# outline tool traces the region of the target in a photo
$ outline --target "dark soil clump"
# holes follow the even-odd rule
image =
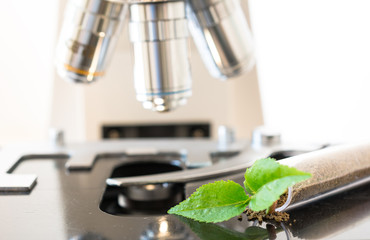
[[[267,214],[265,210],[256,212],[249,209],[248,209],[243,213],[246,213],[248,220],[258,220],[260,223],[265,220],[273,220],[277,222],[287,222],[289,219],[289,214],[285,212],[274,212]]]
[[[277,207],[281,207],[287,200],[288,196],[288,192],[285,192],[285,193],[281,195],[279,199],[274,203],[272,207],[270,207],[269,211],[264,210],[256,212],[257,211],[253,211],[250,209],[248,207],[244,213],[247,215],[248,220],[258,220],[260,223],[265,220],[273,220],[277,222],[287,222],[289,219],[289,214],[285,212],[276,212],[275,209]]]
[[[280,207],[284,205],[288,198],[288,193],[286,192],[282,195],[281,195],[277,202],[277,207]]]

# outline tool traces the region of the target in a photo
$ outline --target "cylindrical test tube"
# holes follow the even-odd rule
[[[288,199],[284,206],[277,209],[279,211],[289,210],[324,198],[350,189],[366,183],[370,181],[370,143],[359,143],[361,144],[342,145],[330,147],[325,149],[289,158],[279,161],[279,163],[297,168],[302,171],[309,172],[312,174],[312,178],[295,185],[288,191]]]

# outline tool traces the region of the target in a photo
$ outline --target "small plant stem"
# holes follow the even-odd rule
[[[277,201],[275,201],[270,207],[267,213],[267,214],[271,214],[271,213],[275,212],[275,210],[277,206]]]

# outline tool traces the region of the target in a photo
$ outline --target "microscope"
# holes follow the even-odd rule
[[[167,112],[185,104],[192,93],[192,83],[191,66],[189,52],[189,38],[192,37],[202,58],[204,63],[212,76],[221,79],[226,79],[234,77],[254,67],[253,45],[250,30],[239,0],[189,1],[168,1],[70,1],[67,8],[63,27],[58,46],[57,61],[58,71],[63,78],[78,83],[90,83],[96,81],[104,75],[108,62],[115,50],[115,46],[128,18],[129,35],[134,61],[134,82],[137,100],[141,102],[144,108],[159,112]]]
[[[167,210],[189,196],[202,184],[227,179],[242,183],[245,170],[257,159],[271,157],[280,160],[324,148],[323,144],[306,146],[282,142],[280,133],[260,128],[254,131],[252,139],[235,140],[228,129],[219,129],[223,137],[217,141],[206,139],[131,139],[78,143],[65,143],[61,133],[55,133],[53,144],[25,145],[0,150],[0,201],[2,221],[2,236],[8,239],[67,239],[71,240],[104,239],[234,239],[248,236],[248,229],[255,233],[256,223],[233,219],[221,225],[198,223],[165,214]],[[57,70],[64,79],[79,84],[88,84],[102,80],[124,27],[128,26],[134,64],[133,70],[136,97],[145,109],[161,113],[171,111],[185,104],[192,94],[192,78],[188,39],[192,37],[207,69],[214,78],[224,80],[235,77],[251,69],[255,63],[252,37],[240,0],[69,0],[57,48]],[[307,227],[302,219],[311,213],[310,208],[297,215],[298,223],[293,226],[273,225],[274,230],[289,239],[305,237]],[[339,226],[326,229],[318,239],[343,229]],[[323,204],[317,208],[333,208],[347,203],[334,201],[328,205]],[[330,215],[319,218],[322,222],[331,222],[336,226],[337,221]],[[369,213],[368,201],[358,201],[365,213]],[[354,210],[346,216],[356,220],[362,217]],[[265,225],[257,231],[265,235],[269,227]],[[367,195],[367,190],[358,193]],[[212,238],[205,235],[213,232]]]

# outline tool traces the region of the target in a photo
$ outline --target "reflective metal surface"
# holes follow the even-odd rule
[[[243,148],[236,152],[229,152],[231,153],[227,161],[220,161],[215,164],[214,165],[198,169],[190,170],[185,170],[178,173],[166,173],[159,175],[142,176],[138,177],[114,178],[107,179],[107,184],[111,186],[118,186],[135,185],[161,183],[167,182],[174,183],[186,183],[196,181],[200,181],[212,178],[221,177],[228,175],[240,173],[253,164],[257,160],[269,156],[273,156],[277,149],[282,149],[284,145],[280,144],[276,144],[265,148],[260,147],[256,148]],[[370,158],[370,144],[365,144],[360,146],[355,145],[342,150],[342,147],[340,146],[329,151],[324,150],[315,152],[315,155],[311,156],[311,155],[303,157],[299,156],[293,157],[289,159],[289,165],[294,166],[294,162],[301,163],[304,161],[308,162],[315,161],[317,162],[316,167],[320,167],[318,159],[332,158],[339,159],[345,160],[351,156],[353,156],[356,150],[362,149],[364,153],[360,160],[369,163],[363,167],[366,169],[370,162],[366,157]],[[315,149],[311,149],[311,151],[320,149],[321,145]],[[351,169],[348,169],[347,173],[351,173]],[[310,171],[311,170],[307,168],[302,170]],[[355,172],[359,169],[357,168],[352,170]],[[343,155],[339,158],[339,154]],[[326,176],[319,176],[323,178]]]
[[[369,235],[368,224],[370,224],[370,188],[368,184],[304,206],[290,211],[291,219],[287,224],[267,223],[260,224],[248,221],[244,215],[240,222],[237,217],[225,222],[217,224],[211,224],[201,223],[171,215],[161,214],[152,215],[148,214],[135,215],[125,214],[108,214],[100,209],[102,197],[107,188],[105,180],[112,175],[112,170],[128,161],[128,157],[103,158],[96,162],[92,169],[81,171],[68,171],[65,166],[69,158],[60,158],[38,159],[36,154],[33,159],[23,161],[14,169],[13,174],[22,175],[34,174],[38,176],[38,182],[31,193],[24,195],[7,195],[0,194],[0,222],[1,238],[9,240],[16,239],[111,239],[213,239],[269,239],[334,239],[367,239]],[[210,152],[217,149],[218,142],[177,140],[170,143],[170,147],[176,146],[188,150],[188,156],[192,163],[211,162]],[[112,145],[119,146],[123,149],[135,146],[141,148],[154,146],[159,149],[170,141],[127,141],[95,143],[88,146],[102,151]],[[193,192],[199,185],[213,180],[189,183],[184,186],[184,190],[187,196]],[[244,174],[223,177],[242,183]],[[83,146],[72,145],[65,146],[83,149]],[[22,146],[17,150],[22,153]],[[5,160],[0,157],[0,163]]]
[[[220,125],[218,128],[218,136],[217,134],[219,146],[220,151],[227,151],[230,144],[233,144],[231,143],[235,142],[235,129],[234,129],[231,127],[224,125]]]
[[[104,75],[106,65],[111,55],[123,26],[124,19],[127,12],[127,5],[117,1],[103,0],[69,0],[65,13],[63,27],[59,39],[57,50],[57,69],[61,76],[68,80],[79,83],[89,83],[98,79]]]
[[[268,146],[269,146],[282,143],[281,142],[281,134],[279,131],[261,126],[253,130],[252,137],[252,143],[255,147]]]
[[[254,66],[254,53],[252,39],[246,18],[244,14],[239,0],[187,0],[187,13],[189,20],[189,28],[199,52],[210,73],[217,78],[224,79],[236,76],[250,69]]]
[[[287,148],[289,149],[296,148],[289,144],[285,146],[283,144],[257,148],[251,147],[249,141],[239,141],[228,144],[228,151],[219,151],[219,143],[205,140],[182,140],[180,146],[178,141],[168,141],[164,140],[160,141],[140,140],[142,141],[113,141],[97,143],[71,144],[60,146],[55,146],[55,144],[43,145],[28,145],[17,147],[8,147],[0,152],[0,174],[12,173],[17,166],[25,161],[35,159],[67,159],[65,166],[67,170],[72,171],[91,170],[97,162],[106,159],[124,158],[129,159],[132,163],[132,159],[147,158],[157,159],[163,157],[173,157],[177,158],[179,156],[186,161],[188,169],[175,174],[171,173],[167,173],[161,174],[159,178],[155,176],[143,176],[138,179],[134,177],[130,178],[125,178],[123,183],[119,177],[107,179],[107,183],[112,186],[119,186],[127,184],[141,184],[151,183],[162,183],[167,181],[180,183],[223,176],[235,173],[239,173],[252,164],[254,160],[279,152]],[[307,151],[311,151],[320,148],[320,146],[311,146]]]
[[[186,103],[187,98],[191,96],[191,77],[188,50],[188,37],[187,20],[185,14],[185,5],[184,0],[164,3],[158,2],[159,3],[132,4],[129,6],[130,12],[130,23],[129,27],[130,35],[130,39],[132,43],[134,56],[134,75],[135,87],[138,101],[142,102],[144,108],[160,112],[165,112],[175,108]]]
[[[65,11],[64,21],[57,49],[57,68],[60,75],[66,79],[79,83],[90,83],[103,76],[108,61],[114,50],[116,42],[120,34],[128,8],[130,13],[129,36],[132,46],[134,58],[134,79],[137,100],[141,102],[144,108],[159,112],[166,112],[185,104],[192,93],[192,83],[189,59],[189,28],[201,55],[211,74],[215,77],[223,79],[236,76],[252,67],[254,63],[251,34],[239,0],[102,0],[70,0]]]
[[[64,131],[61,129],[56,128],[53,128],[49,129],[49,142],[55,145],[55,146],[59,146],[61,147],[65,144],[65,140]]]

